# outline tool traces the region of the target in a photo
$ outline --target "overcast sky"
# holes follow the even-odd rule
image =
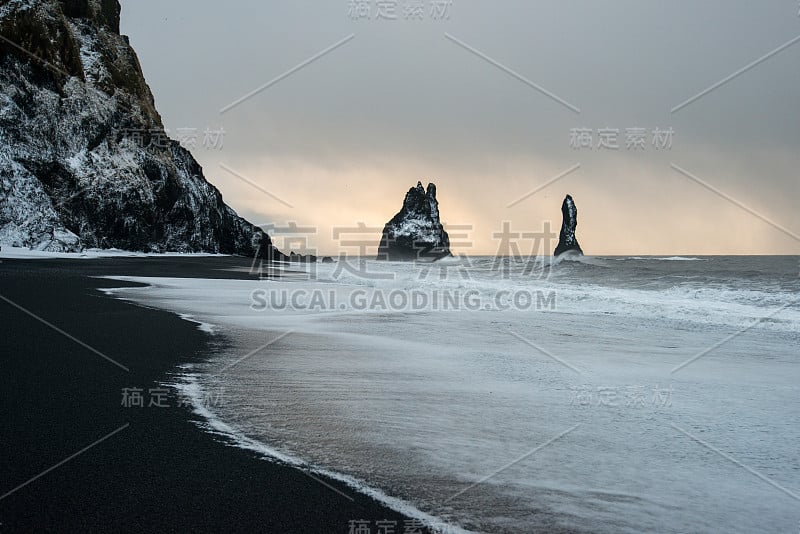
[[[283,225],[290,221],[319,229],[311,244],[322,253],[357,252],[332,238],[332,228],[360,223],[379,228],[397,212],[407,189],[418,181],[437,183],[442,219],[448,225],[471,225],[471,247],[456,248],[455,253],[495,254],[500,243],[492,237],[509,220],[512,230],[537,231],[548,220],[560,226],[560,205],[565,193],[573,194],[579,211],[578,238],[586,254],[800,254],[800,98],[800,39],[677,110],[671,110],[800,36],[798,0],[669,2],[633,0],[531,1],[453,0],[449,3],[425,0],[421,20],[404,11],[418,0],[389,0],[380,16],[380,0],[368,2],[368,19],[347,0],[274,1],[122,0],[122,32],[130,36],[166,127],[175,138],[179,128],[197,128],[197,147],[191,150],[229,205],[253,222]],[[339,46],[233,107],[235,102],[339,42]],[[569,145],[574,128],[590,128],[593,147],[575,148]],[[205,128],[225,130],[222,149],[202,147]],[[645,148],[626,148],[627,128],[645,128]],[[670,150],[652,145],[655,128],[674,131]],[[598,147],[602,128],[617,130],[618,149]],[[516,204],[508,206],[569,169],[574,170]],[[259,185],[263,192],[223,169],[221,164]]]

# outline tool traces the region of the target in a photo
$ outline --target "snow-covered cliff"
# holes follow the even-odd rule
[[[243,219],[224,203],[220,192],[204,178],[202,170],[189,152],[168,138],[135,53],[119,30],[120,6],[118,0],[6,0],[0,3],[0,202],[0,243],[53,251],[75,251],[84,247],[115,248],[143,251],[214,252],[282,258],[265,233]]]

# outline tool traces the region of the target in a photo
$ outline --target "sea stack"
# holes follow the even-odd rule
[[[285,260],[266,233],[241,217],[223,201],[221,193],[207,181],[197,160],[177,141],[169,138],[129,39],[120,34],[120,5],[118,0],[41,0],[0,2],[0,109],[0,243],[55,252],[79,251],[87,247],[110,248],[151,252],[214,252]]]
[[[451,255],[449,248],[449,236],[441,224],[435,184],[429,183],[426,190],[419,181],[416,186],[409,189],[405,197],[402,208],[384,227],[377,257],[378,260],[402,261],[422,259],[431,261]]]
[[[578,255],[583,255],[583,252],[576,238],[575,234],[577,223],[577,209],[571,196],[567,194],[562,204],[562,225],[558,244],[554,252],[554,256],[558,256],[569,251],[573,251]]]

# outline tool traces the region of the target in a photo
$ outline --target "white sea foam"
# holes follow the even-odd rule
[[[395,272],[391,279],[365,278],[320,267],[315,281],[198,280],[167,278],[124,278],[151,286],[116,290],[114,295],[212,323],[233,345],[200,368],[188,370],[196,384],[195,405],[205,386],[224,384],[224,402],[206,415],[215,429],[240,445],[345,482],[412,516],[413,510],[476,530],[517,531],[667,532],[785,530],[796,522],[796,502],[777,485],[797,494],[800,476],[794,466],[795,444],[800,437],[800,406],[797,402],[799,313],[793,303],[798,289],[795,273],[751,276],[772,267],[744,264],[741,278],[727,272],[731,260],[700,262],[642,262],[560,263],[542,279],[524,275],[514,262],[509,276],[499,276],[488,261],[470,266],[468,278],[451,272],[442,279],[442,265],[424,274],[420,265],[368,264],[372,272]],[[476,289],[483,295],[507,288],[534,287],[557,290],[556,311],[359,311],[349,308],[320,312],[299,308],[253,310],[250,303],[253,289],[319,289],[345,296],[354,289],[371,292],[399,289]],[[270,339],[276,342],[254,356],[241,359]],[[694,437],[737,461],[715,453]],[[642,388],[646,397],[629,397]]]
[[[224,421],[207,405],[207,398],[195,372],[186,371],[180,375],[176,382],[169,384],[180,392],[180,394],[190,402],[194,413],[202,418],[200,426],[210,433],[223,437],[234,446],[255,452],[267,459],[290,465],[310,475],[312,479],[348,499],[353,499],[314,475],[318,475],[322,477],[340,482],[356,491],[372,498],[409,518],[417,519],[436,532],[458,534],[471,532],[426,513],[401,499],[391,496],[359,479],[310,464],[302,459],[282,452],[248,436]]]
[[[666,257],[662,257],[648,256],[644,257],[640,256],[635,256],[627,259],[640,260],[668,261],[704,261],[704,258],[688,257],[676,256]]]
[[[107,258],[130,257],[202,257],[225,256],[221,254],[205,253],[179,253],[175,252],[155,253],[149,253],[132,251],[128,251],[117,249],[100,249],[92,248],[86,249],[80,252],[55,252],[43,251],[20,247],[14,247],[3,244],[0,253],[0,259],[88,259]]]
[[[197,320],[190,314],[183,313],[179,313],[180,318],[193,323],[197,324],[198,329],[202,331],[212,335],[216,333],[216,328],[213,324]]]
[[[470,269],[468,276],[462,275],[457,266],[409,267],[384,266],[376,262],[368,266],[376,276],[391,273],[392,278],[381,278],[344,271],[337,273],[332,266],[316,265],[315,280],[287,279],[258,281],[242,280],[216,280],[212,283],[197,279],[130,277],[111,277],[159,287],[157,298],[164,297],[166,306],[191,315],[197,301],[215,295],[215,308],[211,313],[220,321],[229,324],[258,324],[267,316],[277,315],[275,321],[302,321],[309,311],[331,313],[369,312],[362,303],[375,301],[374,295],[379,292],[385,301],[394,292],[448,293],[463,300],[469,291],[481,301],[479,313],[485,311],[484,303],[490,304],[491,311],[496,311],[495,299],[506,294],[506,299],[518,291],[540,296],[547,301],[554,300],[555,306],[542,308],[541,313],[570,314],[598,314],[672,321],[689,321],[700,324],[741,328],[753,325],[760,329],[790,332],[800,330],[800,309],[790,306],[782,310],[791,295],[756,285],[745,286],[733,280],[729,283],[685,282],[664,283],[653,289],[600,284],[601,280],[577,281],[572,277],[549,276],[537,277],[514,275],[505,278],[489,270]],[[270,295],[299,295],[298,301],[307,305],[313,294],[319,294],[336,305],[334,309],[324,305],[311,310],[292,306],[290,300],[283,306],[254,310],[253,291],[265,291]],[[603,260],[586,258],[592,262],[581,266],[610,270]],[[386,308],[370,310],[375,313],[407,310],[393,309],[387,304]],[[133,294],[137,289],[131,289],[125,294]],[[563,264],[552,267],[556,272]],[[456,310],[464,311],[464,305]]]

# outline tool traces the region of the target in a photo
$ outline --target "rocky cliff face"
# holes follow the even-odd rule
[[[562,225],[558,243],[553,256],[557,256],[568,251],[574,251],[582,256],[583,252],[576,238],[575,234],[577,223],[577,209],[571,195],[566,195],[561,207],[562,215]]]
[[[202,169],[188,151],[167,136],[136,56],[126,37],[119,34],[120,5],[117,0],[7,0],[0,2],[0,202],[0,243],[53,251],[74,251],[86,247],[116,248],[145,251],[217,252],[284,259],[264,232],[244,220],[223,202],[220,192],[205,180]]]
[[[422,259],[432,260],[451,255],[449,237],[441,224],[435,184],[429,183],[426,191],[419,181],[417,186],[410,188],[405,197],[402,209],[385,225],[379,246],[377,259],[394,261]]]

